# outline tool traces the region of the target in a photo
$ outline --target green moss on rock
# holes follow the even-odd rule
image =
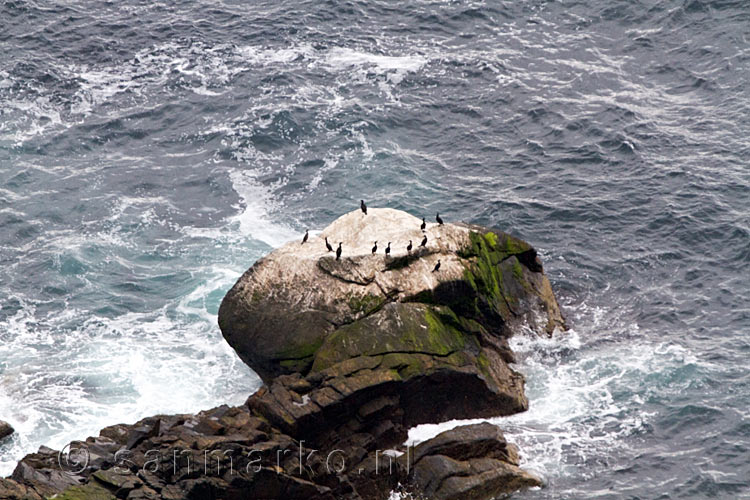
[[[307,373],[312,365],[315,354],[322,344],[324,339],[319,337],[316,341],[306,344],[295,346],[282,352],[277,360],[278,364],[285,369],[292,372]]]
[[[470,245],[459,253],[462,257],[467,258],[481,256],[485,250],[489,250],[489,258],[496,264],[513,255],[517,255],[525,253],[533,249],[529,244],[519,239],[505,233],[486,232],[484,234],[474,231],[469,234]]]
[[[279,358],[280,360],[301,359],[313,356],[323,343],[323,338],[320,338],[315,341],[307,344],[303,344],[295,346],[281,352]]]
[[[405,303],[390,303],[376,313],[353,323],[340,328],[327,338],[316,354],[312,370],[319,371],[356,356],[374,356],[392,353],[423,353],[438,356],[446,356],[465,347],[466,343],[465,335],[455,326],[459,324],[457,316],[448,308],[427,306],[423,304]]]
[[[396,370],[401,378],[406,379],[415,376],[425,374],[427,366],[425,364],[424,355],[420,355],[405,353],[389,353],[383,357],[381,368]]]
[[[488,232],[484,234],[484,238],[485,240],[492,249],[494,249],[497,247],[498,239],[496,234],[492,232]]]
[[[512,255],[519,255],[533,249],[530,245],[524,241],[509,235],[505,234],[498,244],[497,249],[503,252],[509,256]]]
[[[62,493],[55,496],[55,500],[116,500],[116,496],[106,488],[94,482],[91,482],[81,486],[76,486],[69,488]]]
[[[480,352],[476,359],[478,368],[483,375],[489,379],[493,379],[490,371],[490,363],[484,352]]]
[[[359,295],[349,294],[348,299],[348,305],[352,313],[356,315],[361,314],[367,315],[381,308],[385,301],[385,297],[372,294]]]
[[[470,260],[465,269],[464,278],[477,293],[474,304],[462,304],[461,313],[480,317],[485,303],[507,322],[514,316],[513,311],[519,304],[519,291],[533,294],[535,293],[525,276],[524,265],[518,260],[527,257],[534,249],[525,242],[504,233],[489,232],[483,233],[475,231],[469,234],[470,245],[463,251],[463,256]]]
[[[495,238],[488,238],[484,235],[474,232],[469,234],[475,259],[472,263],[467,266],[464,273],[465,278],[482,298],[496,311],[504,318],[510,318],[510,312],[502,287],[503,278],[501,269],[498,265],[505,258],[506,254],[499,250],[493,249],[497,242]],[[475,304],[476,313],[479,314],[478,306]],[[486,233],[494,235],[494,233]]]
[[[309,370],[314,358],[310,356],[305,358],[299,359],[286,359],[279,361],[279,365],[290,372],[294,372],[305,373]]]

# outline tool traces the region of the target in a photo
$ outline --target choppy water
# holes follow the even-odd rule
[[[750,272],[750,4],[743,0],[443,2],[180,2],[37,2],[17,0],[0,2],[0,415],[20,432],[0,447],[0,473],[9,474],[18,458],[42,444],[57,445],[95,433],[100,427],[161,412],[185,412],[243,400],[260,382],[223,341],[214,321],[221,297],[245,268],[277,244],[326,225],[364,197],[371,204],[495,226],[523,237],[539,248],[574,330],[551,341],[519,336],[514,342],[528,380],[531,411],[500,422],[510,438],[520,445],[526,466],[545,477],[547,488],[515,495],[514,499],[750,497]],[[436,431],[422,427],[414,437]]]

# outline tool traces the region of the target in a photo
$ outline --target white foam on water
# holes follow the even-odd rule
[[[292,46],[285,48],[272,48],[246,45],[237,48],[238,55],[241,59],[249,64],[263,66],[273,64],[281,64],[290,63],[296,60],[308,60],[315,57],[315,51],[310,44],[299,44],[301,45]]]
[[[215,314],[207,312],[206,296],[220,287],[227,287],[228,273],[224,273],[216,281],[202,284],[177,303],[149,313],[129,313],[113,318],[99,317],[88,311],[69,309],[41,317],[27,298],[21,298],[22,308],[14,315],[0,323],[0,329],[5,333],[0,350],[0,359],[4,359],[0,381],[0,414],[18,430],[10,446],[4,447],[0,456],[0,475],[9,474],[19,458],[44,444],[58,449],[69,441],[96,434],[103,427],[117,423],[132,423],[140,418],[159,413],[190,413],[221,404],[241,404],[260,384],[259,377],[240,361],[218,331]]]
[[[4,113],[3,121],[0,125],[0,145],[4,140],[15,146],[20,146],[26,141],[62,125],[63,121],[59,107],[47,96],[42,95],[31,98],[25,99],[10,99],[3,101]]]
[[[410,430],[407,444],[416,444],[459,425],[488,421],[498,425],[508,440],[520,446],[521,466],[553,484],[559,478],[580,477],[582,481],[602,471],[613,457],[625,457],[632,453],[628,439],[646,430],[655,413],[644,410],[644,404],[654,392],[665,389],[643,381],[656,375],[668,381],[665,386],[672,388],[685,370],[700,370],[712,368],[682,346],[669,342],[653,343],[638,333],[638,325],[627,325],[628,339],[622,342],[595,342],[602,337],[611,339],[612,332],[604,329],[614,327],[612,311],[582,306],[589,321],[581,331],[558,332],[551,338],[541,337],[529,332],[511,338],[511,346],[520,361],[514,368],[526,376],[526,392],[531,404],[528,411],[508,417],[452,421],[439,424],[421,425]],[[680,381],[687,386],[692,380]]]
[[[255,176],[252,172],[245,170],[233,171],[230,175],[234,188],[241,200],[241,211],[233,218],[239,225],[241,232],[267,244],[272,247],[277,247],[297,237],[299,233],[288,226],[274,221],[270,218],[270,210],[279,208],[279,203],[273,196],[269,189],[256,180]]]
[[[12,82],[7,71],[1,70],[0,71],[0,89],[12,87]]]
[[[82,123],[87,117],[95,115],[97,119],[118,117],[127,113],[131,108],[139,111],[161,105],[162,99],[152,100],[151,95],[157,95],[168,82],[183,86],[200,95],[217,96],[227,91],[232,79],[251,68],[243,55],[249,51],[227,44],[208,45],[201,43],[186,45],[171,42],[141,49],[132,58],[107,65],[70,64],[55,66],[55,72],[79,88],[65,100],[43,87],[37,87],[32,83],[20,82],[25,92],[16,97],[12,92],[3,102],[7,115],[0,125],[0,141],[9,141],[16,146],[56,128],[66,128]],[[312,49],[303,46],[286,50],[267,49],[251,61],[261,65],[295,59],[290,54],[301,53]],[[12,89],[13,82],[6,71],[0,74],[0,89]],[[101,106],[117,98],[117,106],[107,109]]]
[[[234,46],[223,44],[212,46],[201,43],[195,43],[185,46],[171,42],[151,47],[145,48],[137,52],[134,57],[119,64],[94,68],[86,65],[69,67],[68,71],[77,77],[80,89],[75,96],[75,104],[71,107],[72,113],[89,114],[93,109],[117,95],[130,94],[134,97],[134,104],[149,90],[157,90],[177,74],[184,77],[176,82],[199,94],[209,96],[222,95],[233,77],[249,69],[237,55],[237,50]]]
[[[235,206],[236,214],[229,217],[224,226],[207,228],[187,227],[181,230],[192,237],[200,237],[213,239],[222,244],[248,244],[248,239],[259,241],[271,248],[277,247],[298,237],[299,233],[288,225],[273,219],[271,213],[281,208],[280,203],[275,199],[271,190],[257,180],[257,173],[250,170],[235,169],[228,173],[233,187],[239,198],[239,202]]]
[[[418,54],[400,55],[396,56],[375,54],[346,47],[335,47],[329,51],[326,59],[322,61],[322,67],[334,72],[344,74],[354,82],[359,83],[367,82],[372,74],[376,75],[375,83],[381,92],[391,101],[398,103],[398,99],[394,94],[394,88],[401,83],[407,74],[419,71],[429,62],[428,58]]]
[[[324,160],[324,164],[315,174],[307,187],[307,191],[313,191],[318,188],[323,179],[324,175],[328,172],[336,168],[339,162],[336,158],[329,157]]]
[[[420,55],[409,55],[397,56],[379,55],[344,47],[335,47],[329,51],[325,62],[330,68],[340,71],[351,69],[351,67],[367,67],[372,68],[382,73],[393,72],[403,75],[409,72],[415,72],[421,69],[428,61],[426,58]]]
[[[168,246],[159,251],[173,259],[179,250],[190,255],[213,252],[214,258],[193,268],[180,257],[167,272],[188,270],[197,280],[178,298],[153,311],[128,313],[109,318],[74,306],[43,313],[43,305],[35,297],[15,296],[20,309],[8,317],[0,318],[0,414],[18,430],[0,452],[0,475],[10,474],[20,458],[44,445],[59,449],[70,441],[97,434],[101,428],[118,423],[130,423],[154,414],[191,413],[222,404],[240,404],[261,385],[259,377],[241,361],[222,337],[216,322],[217,301],[259,254],[258,241],[272,248],[299,235],[287,225],[274,221],[273,212],[281,208],[269,188],[262,185],[251,171],[237,169],[228,174],[239,199],[236,213],[212,229],[176,225],[168,216],[162,221],[153,207],[174,208],[168,199],[156,197],[122,197],[109,205],[109,211],[83,235],[71,230],[48,231],[43,250],[59,261],[69,255],[89,267],[76,277],[88,283],[86,290],[98,289],[97,275],[102,269],[100,263],[87,260],[86,251],[98,247],[103,259],[134,271],[134,279],[158,277],[158,270],[132,259],[141,256],[137,233],[158,225],[178,230],[184,237],[162,243]],[[215,240],[206,247],[198,240],[204,236]]]

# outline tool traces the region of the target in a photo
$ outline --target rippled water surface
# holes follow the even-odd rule
[[[491,225],[525,238],[537,247],[573,329],[548,341],[521,335],[513,340],[528,381],[531,410],[498,423],[521,449],[525,466],[545,478],[546,488],[513,495],[525,499],[612,498],[750,498],[750,272],[750,3],[743,0],[661,0],[453,2],[221,2],[37,2],[19,0],[0,2],[0,415],[19,431],[0,446],[0,474],[10,474],[17,459],[44,444],[55,446],[98,432],[99,427],[159,413],[186,412],[244,400],[260,379],[237,359],[215,326],[221,296],[253,261],[278,244],[324,226],[365,198],[371,206],[388,206],[431,217],[438,209],[445,218]],[[414,440],[438,430],[428,426],[413,431]]]

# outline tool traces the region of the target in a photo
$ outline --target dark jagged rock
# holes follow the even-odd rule
[[[490,499],[519,489],[541,485],[539,479],[519,468],[518,451],[495,426],[487,423],[458,427],[410,449],[403,446],[410,428],[420,423],[508,415],[528,409],[523,377],[508,365],[515,360],[507,340],[523,325],[545,336],[565,324],[536,252],[529,244],[501,232],[463,224],[428,225],[428,247],[387,256],[370,254],[374,234],[398,248],[420,237],[419,220],[400,211],[372,208],[366,218],[357,212],[343,216],[315,238],[346,242],[347,254],[337,261],[317,243],[301,246],[296,241],[265,256],[241,277],[222,302],[218,319],[224,336],[246,362],[260,374],[266,384],[239,407],[222,406],[193,415],[154,416],[130,425],[112,425],[84,442],[89,454],[87,462],[61,471],[59,452],[45,448],[21,460],[11,479],[0,481],[0,498],[39,498],[63,491],[61,498],[181,499],[187,498],[387,499],[394,488],[435,499]],[[439,258],[440,272],[431,272]]]
[[[11,425],[4,421],[0,420],[0,440],[1,440],[8,436],[12,435],[15,431]]]
[[[316,500],[385,498],[401,484],[416,492],[429,491],[429,498],[462,498],[459,493],[483,491],[492,492],[475,498],[490,498],[498,492],[539,485],[539,480],[518,468],[518,455],[514,446],[506,442],[496,426],[487,423],[460,427],[443,433],[413,448],[405,449],[386,427],[375,423],[393,412],[398,401],[381,396],[362,405],[355,420],[362,419],[360,427],[350,422],[321,434],[300,434],[295,438],[282,432],[267,420],[267,413],[256,406],[220,407],[197,414],[149,417],[132,425],[118,425],[103,429],[100,434],[75,445],[100,446],[96,442],[119,443],[102,456],[107,467],[90,466],[74,472],[59,469],[57,451],[45,448],[23,459],[10,479],[0,480],[0,499],[39,499],[64,491],[58,498],[67,499],[157,498],[162,499],[202,498],[294,498]],[[129,435],[159,426],[160,432],[142,440],[131,449],[126,448]],[[385,453],[389,447],[402,455],[396,459]],[[382,446],[383,442],[395,443],[393,447]],[[488,477],[498,485],[485,484]],[[120,437],[116,442],[111,439],[112,434]]]
[[[431,455],[443,455],[456,460],[464,461],[474,458],[491,458],[507,462],[513,465],[518,465],[519,461],[517,448],[513,445],[506,442],[504,437],[497,426],[485,422],[477,424],[462,426],[446,431],[427,441],[416,446],[412,454],[416,464],[424,457]]]
[[[32,487],[11,479],[0,479],[0,499],[21,500],[41,500],[43,497]]]
[[[429,498],[441,500],[473,498],[492,498],[498,495],[510,493],[518,489],[541,486],[539,479],[518,467],[518,453],[515,446],[506,442],[502,434],[497,427],[488,423],[481,423],[451,429],[415,447],[412,453],[414,466],[408,482],[415,493],[423,494]]]

